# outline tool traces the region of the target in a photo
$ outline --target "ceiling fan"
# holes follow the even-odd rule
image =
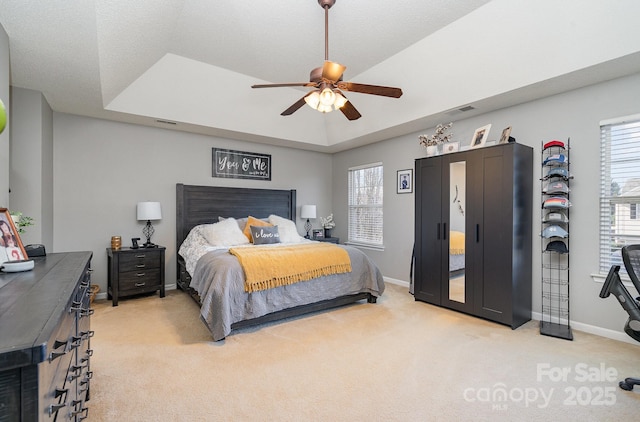
[[[336,0],[318,0],[319,5],[325,10],[325,61],[323,66],[312,70],[310,74],[310,82],[270,84],[255,85],[251,88],[292,87],[311,87],[315,88],[280,114],[284,116],[291,115],[306,103],[313,108],[324,113],[339,109],[349,120],[356,120],[362,116],[358,111],[344,95],[342,91],[346,91],[398,98],[403,94],[400,88],[344,82],[342,76],[347,66],[328,60],[328,11],[334,5]]]

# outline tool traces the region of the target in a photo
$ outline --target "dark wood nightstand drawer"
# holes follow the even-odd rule
[[[156,269],[160,267],[161,255],[159,251],[140,251],[142,252],[128,253],[122,253],[119,259],[119,266],[118,268],[120,272],[135,271],[145,269]]]
[[[160,286],[160,273],[159,269],[148,270],[144,270],[120,273],[119,278],[119,287],[121,292],[128,292],[132,290],[136,290],[143,292],[147,289],[157,290]]]

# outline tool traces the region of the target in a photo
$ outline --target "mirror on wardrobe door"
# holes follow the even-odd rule
[[[466,224],[465,214],[466,192],[466,161],[450,162],[449,175],[450,186],[449,221],[449,300],[465,303],[465,230]]]

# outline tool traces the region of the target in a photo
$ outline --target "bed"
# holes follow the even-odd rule
[[[336,246],[346,252],[350,258],[351,272],[324,275],[313,279],[253,292],[245,292],[243,267],[224,242],[207,243],[212,239],[203,235],[233,219],[240,227],[242,220],[251,216],[265,221],[271,218],[296,221],[296,190],[254,189],[176,184],[176,213],[177,277],[178,287],[189,294],[200,306],[201,319],[209,329],[215,341],[222,340],[234,330],[349,304],[365,300],[373,304],[384,291],[384,281],[378,268],[361,250],[344,245]],[[311,247],[320,243],[302,238],[296,234],[302,240],[293,243]],[[330,247],[325,242],[322,246]],[[281,245],[264,245],[277,247]]]

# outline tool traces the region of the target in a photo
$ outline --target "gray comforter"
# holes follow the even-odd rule
[[[360,250],[344,245],[338,245],[348,251],[351,260],[352,272],[328,276],[267,290],[250,293],[244,292],[244,273],[237,259],[226,250],[217,250],[206,253],[197,262],[190,286],[196,290],[202,299],[201,317],[211,332],[215,341],[224,339],[230,332],[232,323],[259,317],[276,311],[361,292],[368,292],[376,296],[381,296],[385,288],[382,275],[374,263]]]

